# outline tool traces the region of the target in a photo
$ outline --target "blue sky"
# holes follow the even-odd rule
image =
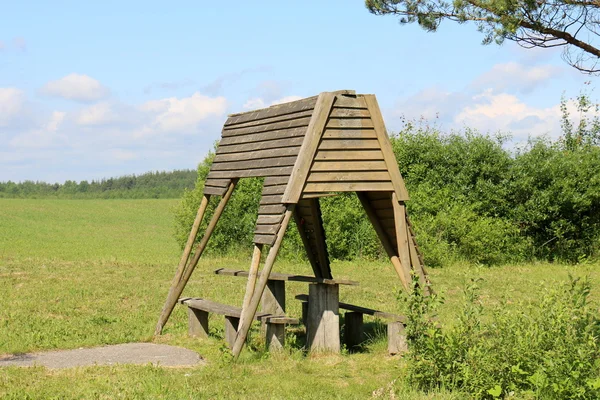
[[[560,59],[560,50],[524,50],[513,44],[481,46],[481,36],[472,25],[443,24],[438,33],[428,33],[415,26],[400,26],[395,18],[370,15],[361,1],[241,2],[195,1],[113,1],[93,2],[71,1],[25,1],[4,3],[0,28],[0,181],[44,180],[48,182],[91,179],[160,170],[194,168],[220,136],[220,127],[228,114],[317,94],[322,91],[348,89],[377,95],[389,131],[401,129],[401,118],[427,118],[447,132],[467,126],[491,133],[500,131],[511,133],[516,143],[530,136],[559,136],[559,105],[562,92],[571,97],[578,94],[590,77],[574,71]]]

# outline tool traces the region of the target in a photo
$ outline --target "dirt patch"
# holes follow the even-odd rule
[[[0,367],[7,366],[19,366],[23,367],[36,366],[44,366],[50,368],[67,368],[96,365],[135,364],[150,364],[167,367],[181,367],[201,365],[206,363],[201,356],[195,352],[184,348],[161,344],[145,343],[131,343],[91,348],[22,354],[0,357]]]

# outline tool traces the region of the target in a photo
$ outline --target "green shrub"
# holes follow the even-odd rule
[[[600,333],[600,320],[596,311],[589,302],[590,285],[587,280],[573,279],[568,283],[554,289],[542,288],[540,301],[509,306],[505,303],[493,307],[486,314],[479,301],[476,282],[465,288],[465,302],[458,319],[453,326],[441,327],[430,319],[440,301],[435,297],[424,298],[418,287],[408,299],[407,337],[409,344],[409,352],[407,357],[408,373],[410,383],[425,391],[443,389],[460,391],[476,399],[502,398],[511,396],[547,399],[597,399],[600,395],[600,350],[598,341]]]

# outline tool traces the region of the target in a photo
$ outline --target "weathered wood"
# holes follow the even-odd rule
[[[388,235],[382,226],[375,211],[371,206],[369,202],[369,199],[364,192],[357,192],[357,195],[361,203],[383,246],[391,262],[405,289],[408,291],[410,287],[409,282],[405,280],[404,270],[391,242]]]
[[[307,333],[308,331],[308,295],[305,296],[307,296],[307,300],[302,302],[301,309],[302,309],[301,313],[302,317],[302,322],[305,327]]]
[[[306,218],[310,218],[310,215],[306,213],[311,209],[299,206],[307,202],[303,200],[300,200],[294,211],[294,218],[297,228],[311,266],[313,272],[317,278],[322,278],[321,270],[315,253],[305,230],[306,228]]]
[[[405,332],[405,325],[401,322],[392,322],[387,324],[388,344],[388,354],[393,355],[403,353],[409,350],[408,349]]]
[[[339,303],[339,285],[334,285],[310,284],[309,287],[307,345],[311,352],[340,352],[340,347]]]
[[[406,281],[410,283],[412,279],[411,274],[411,270],[410,253],[406,222],[406,215],[404,202],[398,202],[395,191],[392,195],[392,201],[394,212],[395,225],[398,253],[403,269]]]
[[[376,132],[372,129],[346,129],[342,130],[330,129],[326,129],[323,134],[322,138],[325,139],[377,139]]]
[[[254,177],[275,176],[273,175],[282,176],[289,176],[293,168],[292,166],[284,167],[261,168],[245,170],[221,171],[210,171],[207,178],[235,178]]]
[[[297,156],[288,156],[286,157],[281,157],[262,159],[257,159],[251,160],[214,163],[211,168],[211,171],[246,170],[272,167],[293,166],[296,160]]]
[[[221,215],[234,190],[237,180],[232,180],[227,191],[222,198],[214,212],[213,215],[201,240],[197,246],[193,257],[180,276],[176,283],[174,279],[156,326],[155,334],[160,334],[164,326],[171,314],[176,304],[177,300],[183,291],[195,268]]]
[[[199,227],[203,219],[209,200],[210,196],[205,194],[202,199],[200,204],[187,241],[181,258],[177,269],[176,274],[171,287],[175,287],[177,283],[179,283],[186,265],[189,259],[193,245],[196,239],[198,233]]]
[[[377,134],[388,170],[390,173],[398,201],[405,201],[410,199],[401,175],[399,171],[397,161],[394,155],[392,148],[384,123],[378,103],[374,95],[365,95],[365,101],[370,112],[374,127]]]
[[[283,215],[259,215],[257,220],[257,224],[279,224],[282,220],[283,219]]]
[[[352,96],[337,95],[335,99],[334,107],[353,108],[367,108],[367,106],[363,96],[362,95]]]
[[[312,118],[307,129],[307,133],[299,153],[299,155],[290,177],[290,183],[284,194],[284,203],[294,204],[298,202],[305,182],[322,134],[335,97],[332,93],[321,93],[317,100]]]
[[[258,274],[259,267],[263,244],[255,244],[254,247],[252,259],[248,274],[248,278],[245,292],[244,297],[242,304],[242,311],[247,310],[254,291]]]
[[[284,114],[272,117],[256,120],[251,120],[247,122],[240,123],[232,125],[233,124],[226,124],[225,127],[228,130],[237,128],[241,128],[271,124],[277,122],[279,122],[291,120],[304,117],[310,117],[312,114],[312,108],[307,110],[301,110],[296,112]]]
[[[332,118],[369,118],[370,116],[369,111],[365,109],[335,107],[332,110],[329,117]]]
[[[276,236],[272,234],[273,235],[263,234],[255,234],[253,238],[253,242],[256,244],[262,244],[272,246],[276,238]]]
[[[395,321],[406,322],[406,317],[403,316],[364,307],[342,302],[339,302],[339,308],[363,314],[366,314],[378,318],[384,319],[390,321]],[[295,299],[305,302],[309,302],[309,296],[306,294],[300,294],[295,296]]]
[[[235,341],[239,324],[240,319],[235,317],[227,316],[225,318],[225,333],[224,331],[226,341],[230,349],[233,348]]]
[[[319,150],[357,150],[355,149],[374,150],[381,148],[377,139],[323,139],[319,146]]]
[[[267,205],[265,206],[260,206],[258,212],[259,215],[282,215],[286,208],[284,205]]]
[[[344,161],[348,160],[359,161],[380,161],[384,159],[383,154],[381,150],[354,150],[350,151],[342,150],[319,150],[316,154],[314,159],[319,161],[324,160],[331,160]]]
[[[303,137],[306,132],[306,127],[298,127],[283,130],[279,130],[260,133],[242,135],[223,138],[219,141],[219,146],[229,146],[252,143],[259,142],[297,137]]]
[[[242,313],[242,308],[224,304],[201,298],[181,298],[178,302],[194,309],[230,317],[240,318]],[[253,318],[259,321],[263,318],[273,316],[262,312],[256,314]]]
[[[317,258],[321,272],[321,276],[326,279],[332,279],[332,277],[327,249],[326,239],[324,230],[319,201],[319,199],[312,199],[308,201],[311,208],[311,212],[313,225],[313,232],[315,243],[315,247]]]
[[[263,150],[248,152],[237,153],[219,154],[215,156],[213,163],[236,162],[248,160],[257,160],[277,158],[289,156],[297,156],[299,148],[299,146],[294,147],[289,147]]]
[[[359,181],[390,181],[390,174],[386,171],[377,171],[339,172],[337,171],[333,172],[311,171],[306,182],[314,182]]]
[[[304,189],[304,193],[325,192],[336,192],[359,191],[388,191],[393,190],[392,182],[375,182],[363,181],[353,182],[349,181],[347,182],[308,182]]]
[[[203,189],[203,194],[206,195],[212,195],[221,196],[226,192],[227,188],[219,187],[214,187],[209,185],[205,185]]]
[[[265,205],[282,204],[282,195],[280,194],[278,195],[263,195],[261,198],[259,205]]]
[[[238,359],[252,322],[251,316],[255,315],[261,298],[266,286],[283,239],[286,230],[293,213],[294,208],[294,204],[290,204],[287,208],[285,215],[275,241],[273,245],[270,249],[262,271],[256,288],[248,308],[248,314],[245,313],[245,318],[241,322],[232,352],[233,352],[234,359]]]
[[[255,228],[254,233],[257,234],[261,234],[272,235],[276,234],[279,229],[280,224],[276,223],[278,224],[266,225],[257,225]]]
[[[374,200],[370,200],[371,205],[374,210],[387,209],[392,209],[393,211],[393,206],[391,202],[391,193],[387,192],[388,197],[387,198],[383,198]]]
[[[261,303],[261,312],[276,315],[285,315],[285,281],[268,280],[267,284],[262,296]],[[268,321],[263,320],[263,331],[267,331]],[[267,332],[267,337],[269,336]]]
[[[281,185],[287,184],[289,180],[289,176],[268,176],[266,177],[265,177],[263,185],[266,187],[270,186]]]
[[[384,161],[357,161],[347,160],[342,162],[340,161],[319,160],[314,162],[311,168],[311,172],[322,171],[374,171],[388,171]]]
[[[314,96],[312,97],[288,103],[277,105],[262,109],[233,114],[230,115],[225,124],[225,126],[230,126],[243,123],[249,121],[258,121],[267,118],[308,110],[314,108],[318,96]]]
[[[370,118],[358,118],[350,119],[334,118],[330,118],[327,123],[326,128],[329,129],[343,129],[347,128],[350,129],[373,128],[373,123]]]
[[[277,148],[294,147],[299,146],[303,143],[304,139],[303,137],[292,137],[281,139],[267,140],[259,142],[246,143],[242,144],[228,145],[218,146],[216,154],[218,155],[222,154],[239,153]]]
[[[285,325],[266,322],[265,336],[265,341],[266,347],[268,351],[273,352],[282,350],[285,344]]]
[[[329,279],[321,278],[305,275],[301,275],[278,273],[273,272],[269,276],[268,280],[301,282],[325,284],[330,285],[346,285],[355,286],[359,285],[359,282],[345,279]],[[248,277],[248,272],[244,270],[234,270],[223,268],[221,268],[214,271],[215,274],[221,275],[243,277]]]
[[[363,313],[357,312],[346,312],[344,316],[344,320],[345,324],[344,329],[344,340],[345,344],[348,349],[353,349],[361,345],[364,340]]]
[[[415,239],[411,232],[410,228],[408,225],[408,217],[407,220],[407,229],[408,241],[410,256],[411,264],[414,271],[418,274],[420,287],[422,288],[425,295],[431,295],[431,290],[429,285],[429,281],[423,266],[422,260],[418,253],[416,246]]]
[[[226,188],[230,185],[231,179],[208,179],[205,181],[205,185],[216,187],[219,187]]]
[[[208,312],[201,310],[195,309],[188,307],[188,332],[189,336],[194,337],[207,338],[209,333],[208,320]]]
[[[239,128],[235,126],[226,126],[222,132],[222,136],[223,138],[227,137],[250,134],[266,132],[287,129],[298,127],[308,126],[310,121],[311,117],[301,117],[290,120],[281,122],[275,122],[270,124],[264,125],[257,125],[249,127],[245,127]]]
[[[277,194],[282,195],[284,192],[287,185],[278,185],[276,186],[272,186],[264,187],[262,193],[264,195],[270,195]]]

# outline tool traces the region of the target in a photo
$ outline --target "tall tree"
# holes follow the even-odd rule
[[[416,22],[425,30],[435,32],[444,19],[460,23],[473,22],[484,36],[482,44],[501,43],[505,40],[511,40],[526,48],[538,47],[542,48],[563,47],[563,60],[582,72],[593,74],[600,73],[600,49],[592,43],[600,33],[600,0],[454,0],[448,2],[444,0],[365,0],[366,6],[371,13],[378,15],[394,15],[399,17],[401,25]]]

